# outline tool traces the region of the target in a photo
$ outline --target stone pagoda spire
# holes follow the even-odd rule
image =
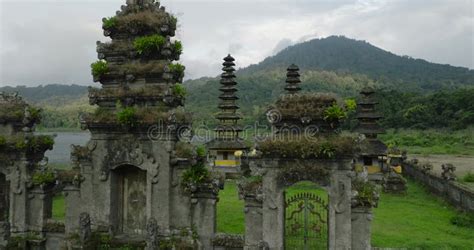
[[[368,138],[374,139],[377,138],[377,135],[385,132],[383,128],[378,125],[378,122],[383,116],[377,112],[376,113],[375,106],[378,102],[375,99],[374,95],[375,93],[374,89],[370,87],[363,88],[360,93],[361,97],[357,104],[358,104],[358,109],[356,118],[358,119],[359,123],[356,129],[356,133],[357,132],[364,135]]]
[[[130,128],[138,130],[143,130],[153,124],[162,124],[164,129],[176,121],[181,124],[190,123],[189,115],[184,114],[178,107],[184,105],[186,91],[182,83],[185,67],[174,61],[179,60],[182,50],[182,43],[174,39],[177,23],[177,19],[155,0],[128,0],[114,16],[102,19],[102,27],[105,35],[111,38],[110,42],[97,42],[98,61],[92,63],[91,67],[94,81],[99,82],[103,88],[90,88],[89,93],[90,104],[99,106],[99,112],[83,117],[82,122],[84,128],[92,129],[96,128],[108,131],[112,128]]]
[[[233,140],[239,138],[239,134],[242,130],[242,128],[236,124],[242,118],[237,112],[239,107],[235,102],[239,99],[236,95],[237,90],[238,91],[236,87],[237,83],[235,80],[234,68],[235,64],[234,62],[235,60],[230,54],[224,58],[223,69],[224,72],[221,74],[221,78],[220,82],[222,86],[219,90],[223,93],[219,97],[221,100],[218,106],[220,111],[216,117],[219,121],[219,125],[216,129],[217,134],[219,139]]]
[[[298,65],[293,64],[289,66],[287,70],[287,77],[286,82],[287,84],[285,88],[289,93],[290,94],[295,94],[301,90],[301,88],[299,85],[299,83],[301,83]]]

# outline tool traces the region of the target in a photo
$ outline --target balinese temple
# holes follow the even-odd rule
[[[238,121],[242,118],[238,112],[239,106],[235,103],[239,99],[236,95],[237,89],[236,87],[237,83],[235,80],[235,60],[230,54],[224,58],[223,69],[221,76],[220,84],[222,85],[219,90],[223,93],[219,96],[220,102],[218,106],[220,111],[216,116],[220,124],[215,128],[216,138],[207,144],[210,154],[213,159],[213,168],[227,174],[231,175],[240,172],[240,158],[244,151],[248,149],[240,135],[242,128],[238,125]]]

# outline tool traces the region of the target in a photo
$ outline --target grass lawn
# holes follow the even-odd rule
[[[376,247],[391,247],[429,249],[474,249],[474,229],[455,226],[450,223],[450,219],[458,213],[444,201],[428,193],[425,189],[415,182],[409,180],[407,196],[388,194],[382,194],[378,209],[374,209],[374,220],[372,226],[372,245]],[[217,208],[217,232],[244,234],[244,206],[243,201],[239,200],[236,182],[227,182],[224,190],[220,190]],[[64,219],[64,197],[56,196],[53,202],[53,219],[60,220]],[[288,189],[286,194],[291,195],[300,191],[314,190],[314,186],[303,184]],[[313,192],[322,193],[317,190]]]
[[[407,150],[411,154],[420,154],[424,155],[431,154],[441,154],[464,155],[474,155],[474,127],[461,130],[434,130],[436,129],[418,130],[402,129],[398,130],[390,129],[384,134],[380,135],[380,137],[387,145],[394,146]]]

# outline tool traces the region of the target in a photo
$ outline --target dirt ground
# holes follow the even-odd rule
[[[455,174],[461,179],[466,173],[470,172],[474,173],[474,156],[466,156],[444,155],[408,155],[408,160],[416,158],[421,162],[428,162],[433,165],[433,169],[435,173],[440,174],[441,172],[441,165],[447,163],[453,164],[456,168]]]

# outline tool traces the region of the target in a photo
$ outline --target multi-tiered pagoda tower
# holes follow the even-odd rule
[[[223,71],[220,82],[222,86],[219,90],[223,93],[219,96],[220,102],[218,106],[220,112],[215,116],[219,121],[219,125],[215,128],[216,134],[216,138],[208,144],[211,156],[215,158],[214,163],[215,168],[225,173],[235,173],[239,172],[240,158],[242,151],[248,149],[240,136],[242,129],[238,124],[238,122],[242,117],[238,112],[239,106],[235,103],[239,99],[236,95],[237,89],[236,87],[237,83],[235,80],[235,59],[230,55],[224,58]]]
[[[299,71],[299,67],[297,65],[293,64],[289,66],[287,70],[287,77],[286,81],[287,85],[286,84],[285,90],[288,91],[289,94],[294,94],[298,93],[301,89],[301,86],[300,88],[299,83],[301,83]]]
[[[358,169],[358,171],[367,171],[369,175],[369,179],[381,183],[383,178],[384,159],[387,154],[387,146],[377,138],[378,134],[384,133],[384,130],[378,125],[378,121],[383,117],[375,109],[377,102],[374,95],[375,93],[374,89],[370,87],[364,87],[360,93],[360,98],[358,101],[358,108],[356,117],[358,121],[358,124],[355,130],[357,132],[365,137],[362,143],[363,150],[361,152],[358,166],[362,166],[363,169]]]
[[[375,98],[375,92],[373,88],[367,87],[360,91],[360,99],[358,102],[358,110],[356,118],[358,119],[359,123],[355,131],[365,136],[361,144],[362,149],[361,152],[358,166],[362,166],[363,169],[355,169],[359,171],[367,171],[368,175],[368,179],[384,186],[385,191],[394,192],[404,192],[406,183],[401,175],[401,165],[392,166],[387,162],[388,150],[387,146],[377,138],[379,134],[381,134],[385,132],[378,123],[378,122],[383,116],[377,112],[375,107],[378,103]]]

